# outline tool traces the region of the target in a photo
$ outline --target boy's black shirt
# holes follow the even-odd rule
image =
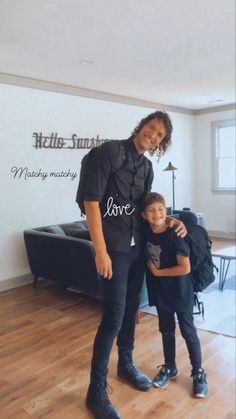
[[[149,304],[157,306],[158,311],[178,312],[191,311],[193,308],[193,299],[194,295],[193,288],[193,283],[191,274],[181,276],[161,277],[156,277],[147,269],[147,285],[149,300]],[[168,228],[164,233],[153,233],[150,227],[147,224],[146,229],[146,233],[147,251],[152,254],[156,252],[156,257],[159,255],[160,268],[169,268],[175,266],[177,263],[176,255],[189,256],[190,250],[185,240],[172,233],[173,228]],[[153,258],[153,256],[147,255],[149,260]]]

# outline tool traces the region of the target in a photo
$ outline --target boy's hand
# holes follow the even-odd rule
[[[148,267],[151,272],[154,276],[159,276],[159,271],[155,264],[150,260],[149,260],[147,264]]]
[[[184,238],[187,234],[187,230],[183,222],[177,219],[168,217],[167,220],[168,227],[174,227],[176,226],[175,230],[176,234],[182,238]]]

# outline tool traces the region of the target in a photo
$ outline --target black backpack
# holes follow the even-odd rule
[[[215,280],[214,269],[218,270],[214,264],[212,258],[211,251],[212,243],[207,232],[205,228],[199,225],[187,225],[186,223],[187,234],[184,238],[190,249],[190,257],[191,273],[193,281],[194,287],[194,292],[197,293],[202,291],[208,287]],[[175,233],[174,229],[172,229],[172,236],[171,240],[173,241]]]
[[[211,252],[212,243],[207,232],[205,228],[199,225],[186,225],[187,231],[187,236],[184,238],[190,249],[190,256],[191,274],[193,279],[194,293],[194,305],[198,311],[194,311],[193,314],[202,314],[204,320],[204,306],[203,302],[199,300],[198,293],[202,291],[208,287],[215,280],[214,269],[219,270],[213,262]]]
[[[200,292],[207,288],[215,280],[214,269],[217,269],[213,262],[211,252],[212,243],[206,230],[202,226],[198,225],[187,225],[187,236],[184,238],[188,245],[190,249],[190,254],[191,274],[193,279],[194,287],[194,292]]]
[[[76,201],[81,211],[81,215],[85,215],[85,211],[83,201],[84,203],[84,193],[86,186],[86,181],[88,177],[88,172],[87,174],[89,160],[90,160],[92,155],[97,152],[98,148],[104,146],[104,144],[100,145],[102,146],[92,148],[83,158],[81,162],[81,166],[79,183],[76,196]],[[113,163],[112,171],[112,175],[121,168],[126,161],[126,149],[125,145],[127,144],[127,140],[110,140],[114,145],[114,146],[118,148],[118,154],[116,159]],[[145,158],[145,178],[146,178],[150,165],[149,160]]]

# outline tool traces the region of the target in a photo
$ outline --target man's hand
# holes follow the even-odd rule
[[[159,271],[155,264],[150,260],[149,260],[147,264],[148,267],[151,272],[154,276],[159,276]]]
[[[95,258],[95,261],[98,274],[99,274],[106,279],[110,280],[113,274],[112,269],[112,263],[110,258],[107,252],[104,251],[104,252],[97,254]]]
[[[102,219],[99,205],[99,201],[84,201],[84,203],[86,214],[88,226],[91,237],[95,250],[95,260],[97,272],[102,276],[107,279],[111,279],[112,275],[113,275],[112,270],[112,263],[110,258],[107,252],[105,240],[103,232],[102,223]]]
[[[182,238],[184,238],[187,234],[187,230],[183,222],[177,219],[168,217],[167,220],[168,227],[174,227],[176,226],[175,230],[176,234]]]

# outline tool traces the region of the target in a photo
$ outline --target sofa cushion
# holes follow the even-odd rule
[[[73,236],[71,237],[74,237],[82,239],[89,240],[91,241],[91,236],[90,238],[89,230],[87,229],[85,230],[79,230],[75,232],[73,232]]]
[[[62,227],[64,231],[67,236],[78,237],[80,232],[84,230],[84,231],[88,229],[85,226],[85,225],[78,221],[73,223],[67,224],[62,225]]]
[[[85,228],[88,229],[87,221],[86,220],[82,220],[78,222],[80,222],[80,224],[84,225]]]
[[[53,225],[45,227],[44,231],[48,232],[49,233],[56,234],[64,236],[66,235],[63,229],[58,225]]]

